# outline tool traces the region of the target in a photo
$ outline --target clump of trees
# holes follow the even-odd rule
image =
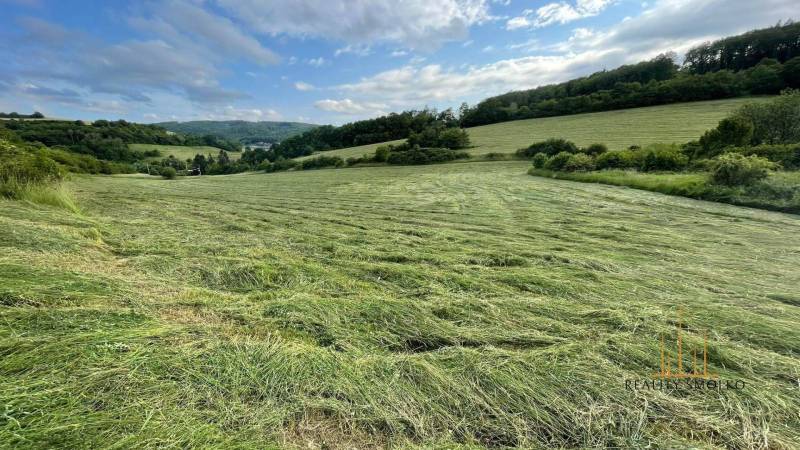
[[[575,144],[567,140],[559,138],[552,138],[544,141],[534,143],[526,148],[517,150],[516,155],[525,158],[529,158],[541,153],[547,156],[552,156],[562,152],[571,153],[577,153],[579,149]]]
[[[726,153],[715,159],[711,165],[711,178],[714,183],[729,186],[751,185],[768,177],[769,171],[775,169],[775,164],[766,159],[753,155],[747,156],[737,153]]]
[[[177,176],[177,171],[172,167],[165,167],[160,170],[160,174],[164,179],[171,180],[176,178]]]
[[[468,134],[463,130],[459,128],[449,128],[440,123],[438,123],[424,129],[420,133],[413,132],[408,136],[407,145],[411,147],[459,149],[465,148],[470,145],[470,140]]]
[[[270,159],[274,161],[278,158],[292,158],[309,155],[316,151],[323,151],[408,138],[414,133],[420,133],[432,127],[455,128],[459,127],[459,120],[455,113],[450,109],[439,112],[429,109],[418,111],[405,111],[401,113],[394,113],[376,118],[349,123],[338,127],[332,126],[321,126],[284,140],[272,148],[273,155]]]

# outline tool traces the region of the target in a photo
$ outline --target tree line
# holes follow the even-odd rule
[[[424,109],[420,111],[406,111],[399,113],[394,113],[376,118],[349,123],[341,126],[321,126],[282,141],[272,149],[271,161],[280,158],[292,158],[309,155],[315,151],[321,151],[363,145],[407,138],[413,133],[419,133],[435,124],[447,127],[459,127],[459,119],[451,109],[439,112],[429,109]]]
[[[800,24],[789,21],[783,25],[779,24],[772,27],[752,31],[736,36],[724,38],[713,42],[708,42],[691,49],[686,53],[684,61],[684,68],[691,73],[704,73],[725,70],[737,71],[756,66],[763,58],[771,58],[783,63],[793,58],[800,56]]]
[[[24,119],[43,119],[45,116],[40,112],[37,111],[31,114],[22,114],[15,112],[8,113],[0,112],[0,118]]]

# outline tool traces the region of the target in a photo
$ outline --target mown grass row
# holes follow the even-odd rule
[[[800,221],[792,216],[614,187],[526,176],[527,163],[518,161],[200,177],[167,181],[135,176],[78,178],[71,183],[84,214],[5,200],[0,217],[0,442],[9,447],[326,447],[330,448],[433,447],[643,447],[792,448],[800,438],[798,297],[800,249],[795,243]],[[659,367],[659,336],[674,336],[676,308],[684,308],[684,342],[697,346],[708,329],[710,368],[725,379],[746,381],[746,390],[658,392],[626,390],[624,380],[647,378]]]

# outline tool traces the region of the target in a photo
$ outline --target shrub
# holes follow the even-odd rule
[[[532,162],[534,168],[544,168],[545,164],[547,163],[548,157],[543,153],[538,153],[533,157]]]
[[[281,158],[270,164],[270,166],[265,169],[267,173],[282,171],[286,171],[294,168],[298,166],[298,162],[294,160],[290,159],[283,159]]]
[[[784,80],[787,85],[791,87],[800,88],[800,56],[797,56],[783,63],[783,74]]]
[[[779,164],[785,169],[800,169],[800,144],[791,144],[789,145],[763,145],[748,147],[733,148],[729,151],[748,155],[753,155],[765,158],[771,161]]]
[[[652,145],[647,148],[640,168],[643,171],[672,171],[684,169],[688,164],[688,159],[680,150],[677,146],[669,145]]]
[[[460,149],[468,147],[470,144],[469,136],[465,130],[458,128],[447,128],[440,133],[438,137],[438,141],[434,146],[452,149]]]
[[[596,143],[590,145],[582,150],[582,152],[592,156],[597,156],[601,154],[605,153],[609,150],[606,145],[600,143]]]
[[[749,121],[753,124],[753,133],[751,141],[737,145],[782,144],[800,143],[800,90],[787,90],[775,99],[767,103],[751,104],[745,105],[737,111],[735,115]]]
[[[538,142],[531,145],[527,148],[519,150],[515,153],[519,156],[530,158],[539,153],[543,153],[550,157],[562,152],[571,153],[577,153],[579,148],[573,143],[564,139],[556,139],[552,138],[545,141]]]
[[[582,172],[594,170],[595,166],[594,159],[590,156],[586,154],[580,153],[572,154],[563,166],[563,170],[569,172]]]
[[[559,171],[563,170],[568,161],[572,157],[572,153],[564,151],[557,154],[549,158],[545,164],[545,168],[549,170]]]
[[[344,161],[341,157],[335,156],[331,156],[323,155],[315,158],[303,160],[300,164],[301,170],[305,170],[316,169],[326,167],[341,167],[345,165]]]
[[[711,169],[711,178],[714,183],[729,186],[751,185],[759,181],[765,179],[768,175],[769,170],[774,169],[774,164],[766,159],[756,156],[745,156],[738,153],[726,153],[717,158],[712,164]]]
[[[375,162],[386,162],[391,151],[393,147],[390,145],[384,145],[376,148],[374,158]]]
[[[753,137],[754,127],[753,123],[750,119],[740,116],[735,116],[721,120],[716,128],[708,131],[700,138],[699,143],[702,151],[695,153],[694,157],[712,157],[721,153],[724,148],[732,146],[742,146],[749,145]]]
[[[599,155],[596,159],[596,165],[598,169],[637,169],[642,168],[647,152],[638,149],[632,150],[610,151]]]
[[[610,151],[612,152],[607,152],[598,156],[596,160],[596,167],[599,169],[614,169],[623,168],[623,159],[621,155],[622,151]]]
[[[58,164],[52,159],[46,156],[44,151],[21,148],[4,140],[0,140],[0,184],[18,184],[22,185],[35,184],[45,184],[59,180],[63,177],[63,173]]]
[[[508,153],[492,152],[482,155],[482,158],[486,160],[497,161],[499,161],[513,159],[513,155]]]
[[[466,159],[470,157],[468,153],[455,151],[450,149],[436,148],[414,148],[407,151],[391,152],[387,160],[388,164],[407,165],[418,165],[427,164],[450,161],[460,159]]]
[[[165,167],[161,169],[160,174],[164,179],[172,180],[176,178],[177,174],[176,170],[174,168],[170,167]]]

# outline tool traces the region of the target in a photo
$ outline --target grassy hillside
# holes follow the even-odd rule
[[[317,126],[311,124],[295,122],[278,122],[266,121],[254,122],[238,120],[230,121],[199,121],[177,122],[165,122],[155,124],[170,131],[187,134],[202,135],[210,134],[246,144],[260,141],[277,142],[306,131]]]
[[[792,448],[800,439],[798,376],[800,372],[799,217],[668,196],[637,190],[527,176],[524,161],[197,177],[171,181],[139,176],[76,178],[72,183],[83,214],[0,200],[0,418],[0,443],[12,447],[218,447],[375,448],[389,446],[563,447],[742,448]],[[681,306],[684,345],[701,346],[707,329],[710,370],[725,380],[745,381],[745,390],[654,391],[625,389],[625,380],[648,379],[659,367],[659,338],[675,339],[676,309]]]
[[[468,150],[471,154],[478,155],[494,152],[511,153],[534,142],[553,137],[568,139],[582,146],[594,143],[605,143],[611,149],[621,149],[633,145],[644,145],[655,142],[671,143],[676,142],[681,143],[696,139],[705,131],[716,126],[719,121],[745,102],[764,101],[770,97],[759,97],[688,103],[546,118],[513,121],[471,128],[467,129],[474,147]],[[325,152],[330,155],[338,155],[344,158],[372,153],[380,143]]]
[[[178,146],[166,145],[144,144],[129,144],[130,149],[137,151],[145,151],[155,149],[161,151],[161,156],[148,158],[151,160],[159,160],[167,157],[171,155],[182,161],[193,157],[198,154],[206,155],[210,154],[215,157],[220,152],[219,148],[207,146]],[[234,160],[238,159],[242,154],[238,152],[228,152],[230,158]]]

